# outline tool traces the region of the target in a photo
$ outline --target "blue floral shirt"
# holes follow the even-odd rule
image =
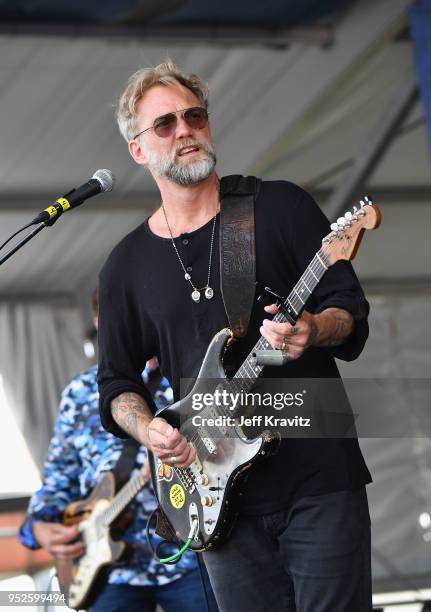
[[[31,549],[40,548],[32,532],[33,521],[61,522],[62,512],[71,502],[87,498],[104,473],[113,469],[120,456],[124,441],[102,429],[99,414],[99,396],[96,378],[98,366],[93,366],[74,378],[63,391],[59,411],[44,468],[42,487],[31,496],[27,519],[21,527],[18,536],[19,542]],[[133,553],[127,561],[114,563],[107,579],[110,584],[151,585],[162,585],[180,578],[191,569],[197,568],[195,553],[186,552],[176,565],[163,565],[155,560],[147,544],[145,531],[148,517],[157,505],[151,485],[147,484],[138,494],[129,506],[133,513],[133,520],[124,535],[123,540],[132,547]],[[153,397],[158,408],[167,405],[172,401],[172,391],[165,377]],[[148,459],[144,448],[140,446],[131,476],[135,475]],[[151,529],[153,546],[160,540]],[[145,370],[143,374],[144,382],[149,374]],[[162,553],[171,554],[166,546]]]

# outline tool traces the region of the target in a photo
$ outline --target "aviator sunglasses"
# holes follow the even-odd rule
[[[157,117],[154,121],[152,126],[143,130],[136,135],[134,139],[138,138],[142,134],[153,129],[156,135],[162,138],[168,137],[174,133],[176,129],[178,121],[177,114],[180,113],[183,119],[190,128],[198,130],[204,128],[208,122],[208,113],[205,108],[199,107],[193,107],[176,111]]]

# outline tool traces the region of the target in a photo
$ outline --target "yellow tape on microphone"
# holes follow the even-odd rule
[[[63,211],[64,212],[68,210],[71,206],[69,202],[66,198],[62,197],[60,198],[59,198],[55,201],[62,207]]]
[[[53,205],[52,205],[48,207],[44,210],[49,214],[50,219],[51,219],[57,216],[58,212],[58,209]]]

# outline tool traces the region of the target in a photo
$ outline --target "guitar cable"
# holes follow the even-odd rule
[[[15,237],[20,233],[34,224],[31,222],[19,229],[10,236],[5,242],[0,245],[0,250],[1,250]]]
[[[181,549],[179,543],[174,541],[163,540],[154,547],[151,541],[150,527],[151,521],[158,510],[154,510],[148,518],[146,528],[146,536],[149,547],[157,561],[164,564],[174,564],[178,562],[184,552],[189,548],[198,528],[198,519],[193,519],[191,527],[187,541]],[[198,562],[198,567],[204,601],[205,601],[206,612],[211,612],[209,602],[207,589],[205,583],[203,569],[203,562],[200,554],[196,552],[195,554]],[[167,544],[177,546],[179,550],[168,558],[161,558],[159,555],[160,548]]]
[[[156,510],[151,513],[148,519],[146,527],[146,535],[148,544],[155,558],[162,564],[175,564],[190,546],[194,537],[195,537],[198,526],[198,519],[193,519],[189,534],[185,543],[181,548],[178,542],[166,540],[163,540],[157,544],[155,548],[153,546],[151,542],[150,525],[152,519],[156,512]],[[159,554],[160,548],[167,544],[177,546],[179,550],[169,557],[160,557]]]

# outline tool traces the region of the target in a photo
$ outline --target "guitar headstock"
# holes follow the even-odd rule
[[[358,249],[365,230],[371,230],[376,228],[380,225],[381,217],[381,213],[378,207],[372,203],[372,199],[366,196],[360,202],[360,207],[353,207],[353,211],[346,212],[344,216],[339,218],[336,223],[331,224],[331,233],[326,236],[322,242],[322,250],[326,257],[330,266],[339,260],[350,260],[354,258]]]

